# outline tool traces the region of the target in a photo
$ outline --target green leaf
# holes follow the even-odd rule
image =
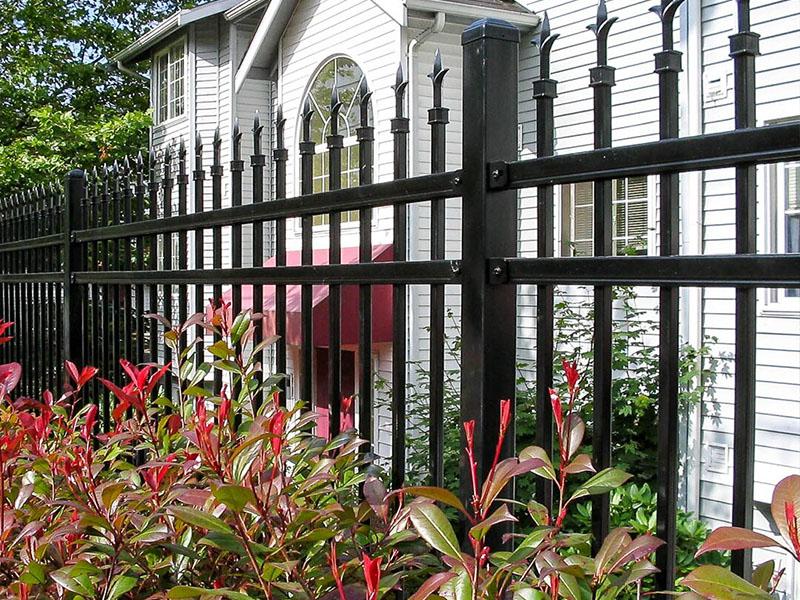
[[[419,535],[429,543],[433,548],[454,559],[463,562],[456,537],[451,525],[442,511],[435,505],[431,503],[412,504],[410,516],[411,520]]]
[[[197,397],[211,397],[211,393],[205,389],[199,386],[193,385],[184,390],[184,394],[188,396]]]
[[[543,526],[547,524],[549,517],[549,513],[548,508],[534,500],[530,500],[527,505],[528,511],[535,523],[540,526]]]
[[[752,578],[752,583],[763,590],[769,590],[771,585],[772,577],[774,572],[775,564],[774,560],[770,560],[761,564],[753,571]]]
[[[220,519],[212,515],[187,506],[170,506],[168,511],[182,521],[188,524],[211,531],[215,531],[223,533],[232,533],[231,528]]]
[[[519,455],[520,460],[539,459],[545,462],[543,466],[533,470],[533,473],[539,476],[553,481],[557,481],[557,476],[549,456],[543,448],[536,446],[531,446],[522,450]]]
[[[208,534],[198,541],[198,544],[203,544],[213,546],[222,550],[239,554],[245,556],[246,554],[246,550],[239,539],[235,535],[226,533],[216,532],[209,532]]]
[[[125,574],[120,574],[115,577],[109,589],[107,596],[108,600],[114,600],[134,588],[139,581],[139,577],[135,577]]]
[[[474,538],[478,540],[483,538],[491,527],[499,523],[511,521],[516,522],[518,521],[510,512],[506,504],[502,504],[494,513],[482,521],[473,526],[470,530],[470,532]]]
[[[93,591],[90,587],[86,587],[82,581],[69,575],[62,570],[50,572],[50,577],[60,586],[67,590],[82,596],[91,597],[93,596]]]
[[[508,563],[516,563],[529,557],[534,552],[544,539],[555,528],[547,526],[542,527],[538,527],[528,534],[511,554],[508,558]]]
[[[232,344],[237,344],[249,327],[251,322],[251,312],[248,310],[236,316],[231,328],[231,340]]]
[[[568,502],[571,502],[581,497],[598,494],[606,493],[617,488],[629,479],[631,475],[621,470],[611,467],[601,471],[592,477],[577,489],[573,494]]]
[[[232,355],[226,343],[222,340],[219,340],[207,349],[213,355],[220,359],[228,359]]]
[[[236,485],[224,485],[217,488],[213,493],[214,497],[235,512],[241,512],[248,503],[256,504],[256,499],[254,493],[248,488]]]
[[[132,543],[142,542],[145,543],[150,543],[163,540],[168,538],[170,534],[168,527],[162,523],[157,523],[148,527],[143,531],[131,539]]]
[[[448,490],[441,488],[429,486],[413,486],[400,489],[396,493],[407,493],[435,500],[443,503],[457,509],[465,514],[468,514],[462,503],[453,493]]]
[[[770,594],[723,568],[715,565],[704,565],[691,572],[680,583],[702,596],[711,600],[774,600]]]

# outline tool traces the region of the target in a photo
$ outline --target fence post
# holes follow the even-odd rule
[[[518,55],[520,35],[518,29],[508,22],[495,19],[482,19],[469,26],[462,34],[463,58],[463,147],[462,318],[462,358],[461,421],[475,420],[474,445],[479,480],[485,478],[490,469],[498,437],[501,399],[515,399],[516,287],[505,283],[507,268],[503,259],[516,256],[517,222],[517,193],[505,188],[506,162],[517,159],[518,85]],[[466,505],[472,495],[468,460],[461,454],[461,495]],[[513,401],[512,418],[501,455],[507,457],[514,452]],[[462,448],[466,438],[462,429]]]
[[[82,296],[80,286],[74,282],[73,273],[82,269],[82,247],[74,240],[74,232],[83,228],[82,202],[86,192],[86,178],[83,170],[72,170],[67,175],[65,185],[66,196],[63,215],[64,251],[63,265],[64,281],[63,298],[64,296],[62,329],[63,343],[63,359],[76,363],[79,367],[83,367],[82,346]]]

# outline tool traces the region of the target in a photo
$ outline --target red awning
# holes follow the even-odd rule
[[[372,289],[372,300],[373,316],[372,343],[392,342],[392,285],[374,285]],[[359,321],[359,294],[357,285],[346,285],[341,287],[341,343],[343,348],[351,347],[355,349],[358,343]],[[327,347],[329,343],[329,288],[325,285],[314,285],[312,289],[313,321],[313,346]],[[298,347],[301,343],[301,285],[287,285],[287,343]],[[263,298],[264,329],[266,337],[275,334],[276,302],[274,285],[264,286]],[[393,259],[393,247],[389,244],[372,246],[372,262],[387,262]],[[341,249],[341,264],[353,264],[359,262],[359,247],[350,247]],[[242,285],[242,308],[253,308],[253,286]],[[313,253],[313,265],[328,265],[329,253],[328,249],[315,249]],[[301,251],[288,251],[286,255],[286,266],[299,266],[301,262]],[[232,294],[230,289],[223,294],[225,301],[230,301]],[[275,257],[266,262],[264,266],[275,267]]]

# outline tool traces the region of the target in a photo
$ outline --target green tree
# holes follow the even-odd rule
[[[0,194],[63,176],[65,170],[75,167],[89,167],[103,160],[116,158],[146,144],[148,123],[148,86],[133,76],[120,72],[109,58],[130,43],[167,14],[191,4],[190,0],[5,0],[0,5]]]

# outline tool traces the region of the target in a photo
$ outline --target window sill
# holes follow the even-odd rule
[[[156,133],[162,132],[168,128],[188,122],[188,116],[185,114],[178,117],[174,117],[165,121],[158,123],[153,125],[153,132]]]

